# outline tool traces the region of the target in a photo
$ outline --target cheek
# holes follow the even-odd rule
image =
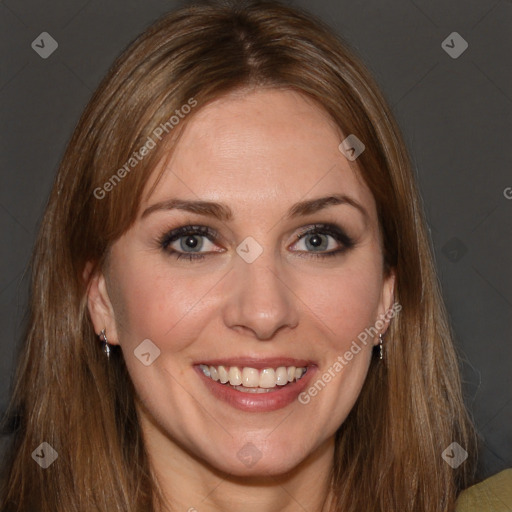
[[[365,259],[360,258],[328,275],[304,280],[301,296],[306,297],[305,303],[323,323],[326,328],[326,336],[337,349],[342,349],[377,320],[382,287],[382,277],[378,261],[371,257]]]
[[[149,338],[159,346],[165,342],[167,350],[178,351],[188,345],[188,339],[193,339],[195,332],[199,327],[199,319],[205,315],[204,309],[208,302],[204,296],[213,287],[218,279],[205,274],[202,278],[195,276],[192,269],[188,272],[171,271],[164,261],[148,265],[142,256],[139,261],[135,258],[131,259],[125,258],[118,268],[116,297],[114,308],[120,343],[123,347],[132,349],[145,339]],[[184,329],[187,333],[186,339],[179,335]],[[173,346],[168,347],[170,339]]]
[[[302,291],[303,296],[307,296],[307,305],[317,319],[315,330],[321,329],[323,335],[319,337],[318,349],[322,356],[319,371],[316,377],[300,396],[299,401],[312,418],[320,418],[317,430],[331,436],[345,420],[355,404],[368,373],[373,347],[372,339],[365,331],[377,321],[382,287],[380,260],[370,250],[367,254],[350,261],[328,277],[316,278],[316,286],[309,286],[307,295]],[[304,285],[312,284],[312,280],[307,279]],[[311,426],[316,423],[312,419]]]

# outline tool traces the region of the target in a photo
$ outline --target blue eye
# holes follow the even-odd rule
[[[294,245],[296,245],[303,242],[304,250],[308,256],[319,257],[329,257],[338,255],[352,248],[355,244],[354,240],[350,237],[342,230],[338,226],[330,224],[316,224],[308,228],[297,236],[298,240]]]
[[[215,231],[205,226],[184,226],[173,230],[163,236],[159,242],[162,249],[174,255],[178,259],[185,257],[191,260],[204,258],[204,252],[211,252],[211,248],[217,235]],[[200,250],[207,249],[202,253]]]

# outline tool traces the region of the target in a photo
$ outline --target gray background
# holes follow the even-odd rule
[[[322,17],[355,47],[382,87],[405,134],[421,188],[435,250],[438,269],[463,364],[467,400],[484,442],[480,465],[481,478],[512,466],[512,198],[512,171],[512,50],[512,2],[505,0],[386,0],[323,0],[308,2],[304,0],[295,3]],[[2,234],[0,256],[0,411],[4,410],[8,397],[9,383],[25,313],[27,283],[26,266],[46,199],[66,143],[87,101],[117,54],[156,17],[174,7],[175,1],[78,0],[68,1],[4,0],[0,2],[0,98],[1,120],[0,227]],[[57,51],[44,60],[30,46],[41,32],[48,32],[59,44]],[[470,44],[467,50],[454,60],[440,45],[455,30]]]

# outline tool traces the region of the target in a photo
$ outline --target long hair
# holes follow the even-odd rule
[[[121,54],[89,102],[69,142],[48,201],[33,254],[29,317],[12,389],[12,397],[4,425],[12,428],[11,448],[3,467],[0,509],[4,512],[82,512],[86,510],[145,512],[155,509],[158,492],[145,449],[134,403],[134,390],[118,346],[108,362],[102,352],[87,310],[87,283],[83,272],[88,261],[101,269],[112,244],[134,223],[145,186],[158,163],[178,144],[180,131],[203,105],[239,88],[278,88],[298,91],[312,99],[329,114],[344,135],[355,134],[367,147],[357,160],[357,170],[375,198],[382,236],[385,268],[396,272],[395,299],[402,307],[387,330],[385,362],[373,361],[357,403],[337,432],[332,474],[334,509],[344,511],[452,512],[458,493],[473,482],[476,458],[476,433],[464,404],[457,357],[436,273],[421,202],[405,146],[394,118],[372,77],[343,41],[320,21],[302,11],[271,1],[204,2],[172,12],[154,23]],[[454,440],[467,450],[469,458],[455,470],[443,460],[442,453]],[[45,441],[59,454],[55,463],[44,471],[32,459],[32,452]],[[161,139],[136,166],[130,159],[161,127]],[[174,126],[171,117],[188,103],[190,112]]]

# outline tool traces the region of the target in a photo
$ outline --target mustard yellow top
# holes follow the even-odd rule
[[[456,512],[512,512],[512,469],[507,469],[465,490],[460,494],[456,504]]]

